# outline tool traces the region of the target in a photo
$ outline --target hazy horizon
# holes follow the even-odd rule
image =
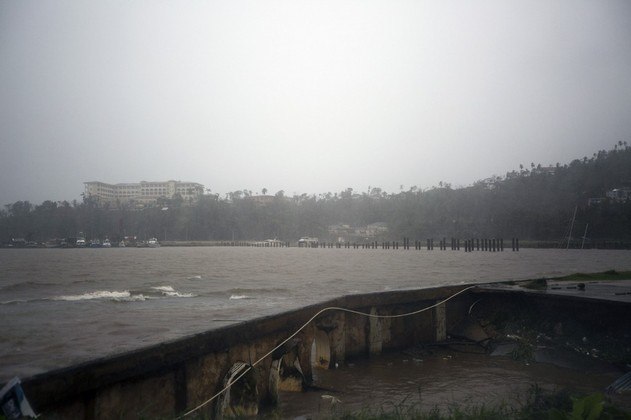
[[[45,1],[0,2],[0,206],[14,201],[79,200],[84,182],[96,180],[109,183],[174,180],[199,182],[218,195],[237,190],[317,194],[352,189],[362,192],[373,186],[392,193],[413,186],[426,189],[443,181],[459,187],[524,166],[563,164],[631,139],[631,4],[626,1],[491,1],[474,2],[299,1],[169,2],[158,1],[116,2]]]

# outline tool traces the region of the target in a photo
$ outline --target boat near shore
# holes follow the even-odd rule
[[[149,240],[145,241],[139,241],[136,243],[136,247],[141,248],[158,248],[161,246],[159,242],[156,238],[150,238]]]
[[[316,237],[301,237],[298,241],[297,243],[299,247],[312,247],[317,244],[319,243],[319,239]]]

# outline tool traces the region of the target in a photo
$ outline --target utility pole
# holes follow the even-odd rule
[[[575,206],[575,208],[571,224],[567,243],[566,250],[569,249],[571,239],[572,235],[573,227],[575,220],[577,210],[577,206]]]

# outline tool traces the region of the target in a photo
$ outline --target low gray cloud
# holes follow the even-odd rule
[[[317,193],[352,188],[364,190],[370,185],[396,192],[400,185],[427,188],[443,180],[459,186],[516,168],[519,164],[564,162],[607,148],[631,135],[631,5],[626,1],[485,1],[481,2],[365,1],[251,1],[219,2],[141,2],[22,1],[0,3],[0,204],[26,199],[36,202],[79,198],[85,180],[112,182],[176,179],[200,182],[219,193],[240,189]]]

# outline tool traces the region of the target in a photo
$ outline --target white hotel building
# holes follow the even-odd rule
[[[122,204],[132,202],[137,205],[144,205],[155,204],[159,198],[171,199],[178,193],[183,199],[184,203],[195,201],[204,193],[204,185],[192,182],[183,182],[170,180],[163,182],[154,182],[142,181],[138,183],[128,183],[110,184],[97,181],[85,182],[85,196],[94,198],[100,203]]]

